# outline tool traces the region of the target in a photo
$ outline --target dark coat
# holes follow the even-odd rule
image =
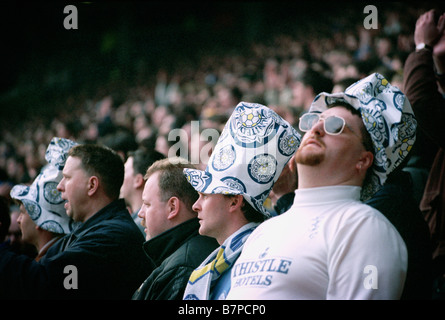
[[[79,225],[72,233],[62,238],[51,247],[43,258],[37,262],[26,257],[5,251],[0,253],[0,297],[7,298],[47,298],[66,299],[71,298],[92,299],[130,299],[134,292],[150,272],[150,264],[142,249],[144,238],[128,212],[122,199],[111,203],[96,213],[84,223]]]
[[[430,150],[435,151],[434,147],[439,148],[433,159],[420,204],[420,209],[428,225],[432,240],[433,278],[433,299],[443,299],[445,295],[444,291],[445,285],[444,277],[445,273],[445,160],[445,132],[443,125],[445,118],[445,96],[439,92],[438,83],[441,88],[445,88],[445,75],[439,76],[435,74],[432,54],[430,50],[422,50],[411,53],[406,60],[404,68],[404,87],[418,122],[418,133],[422,133],[427,139],[416,143],[416,145],[425,146]],[[423,157],[424,146],[421,153]]]
[[[219,246],[215,239],[199,235],[199,220],[195,218],[183,223],[151,239],[144,244],[144,249],[147,255],[153,262],[155,269],[136,292],[133,297],[134,300],[182,300],[185,289],[191,274],[208,256],[212,252]]]

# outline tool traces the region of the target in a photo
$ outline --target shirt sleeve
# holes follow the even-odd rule
[[[443,130],[443,124],[445,120],[445,101],[442,95],[439,93],[434,71],[432,55],[429,50],[422,50],[418,52],[412,52],[408,57],[405,63],[404,70],[404,83],[403,85],[405,93],[412,107],[419,125],[419,129],[423,131],[429,138],[442,148],[445,148],[445,130]]]

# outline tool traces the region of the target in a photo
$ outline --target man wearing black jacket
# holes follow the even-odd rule
[[[147,171],[145,177],[146,181],[142,197],[143,203],[138,215],[143,219],[142,224],[146,226],[145,232],[147,241],[144,245],[144,250],[155,268],[149,276],[134,294],[133,300],[181,300],[190,275],[195,268],[214,250],[219,246],[216,240],[199,234],[200,225],[196,213],[192,208],[193,203],[198,199],[198,194],[188,182],[183,173],[183,168],[195,168],[191,165],[183,163],[185,159],[171,158],[156,161]]]
[[[82,299],[130,299],[133,293],[150,271],[150,265],[142,249],[143,237],[127,211],[124,201],[118,198],[124,175],[124,167],[121,159],[113,150],[97,145],[79,145],[70,149],[63,171],[63,177],[57,188],[66,202],[65,207],[68,215],[78,223],[78,227],[51,247],[45,256],[38,262],[3,249],[0,253],[0,297],[4,298],[59,299],[77,298]]]

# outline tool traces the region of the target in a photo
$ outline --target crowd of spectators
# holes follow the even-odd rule
[[[191,149],[190,142],[168,135],[174,129],[183,129],[191,141],[192,137],[191,121],[199,121],[199,133],[210,127],[221,132],[234,107],[241,101],[261,103],[273,109],[291,124],[296,126],[299,115],[307,109],[317,93],[341,91],[357,80],[373,72],[380,72],[394,85],[403,90],[403,68],[405,60],[414,47],[413,33],[416,19],[432,5],[428,4],[424,7],[399,4],[378,6],[378,29],[366,29],[362,23],[366,15],[362,11],[350,12],[345,8],[344,14],[325,21],[295,21],[295,25],[286,30],[271,29],[270,33],[261,40],[250,41],[242,50],[229,49],[217,52],[201,50],[199,59],[189,60],[178,57],[172,65],[160,64],[155,72],[145,75],[137,74],[138,81],[119,81],[104,78],[102,83],[97,83],[95,93],[75,92],[58,99],[53,111],[39,115],[24,115],[21,121],[8,123],[7,119],[3,119],[0,134],[0,195],[8,198],[10,190],[15,184],[30,184],[38,174],[45,162],[45,151],[52,136],[66,138],[82,143],[102,143],[120,152],[124,160],[129,152],[142,147],[155,149],[168,156],[170,147],[179,142]],[[143,67],[143,61],[136,61],[134,68]]]
[[[228,49],[223,52],[203,52],[196,62],[176,60],[175,66],[159,66],[158,70],[136,85],[104,79],[103,83],[98,83],[96,93],[89,96],[81,92],[68,95],[55,106],[55,112],[42,115],[24,116],[20,122],[11,124],[3,120],[0,147],[0,180],[11,184],[31,182],[39,172],[44,160],[44,152],[52,136],[70,138],[80,142],[100,142],[127,151],[144,144],[153,145],[166,155],[173,141],[168,141],[168,133],[174,128],[183,128],[189,132],[190,120],[200,120],[200,130],[210,127],[220,130],[236,104],[241,100],[265,104],[279,111],[290,123],[294,124],[302,108],[308,107],[314,95],[320,92],[341,90],[354,81],[371,72],[381,72],[393,85],[402,86],[402,73],[404,60],[413,49],[413,27],[416,19],[424,9],[408,6],[378,6],[378,28],[366,30],[363,25],[364,12],[355,12],[353,16],[347,12],[331,21],[320,21],[313,23],[296,21],[290,30],[269,34],[265,40],[250,43],[242,51]],[[7,186],[2,183],[2,195],[7,194]]]

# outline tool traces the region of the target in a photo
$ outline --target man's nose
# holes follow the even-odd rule
[[[137,214],[139,218],[144,219],[145,219],[145,210],[144,205],[143,205],[138,212],[138,214]]]
[[[62,192],[63,188],[62,190],[62,186],[63,178],[59,183],[56,188],[59,192]]]
[[[192,210],[196,212],[199,212],[201,209],[201,207],[199,199],[192,205]]]
[[[324,119],[321,118],[313,125],[311,130],[313,133],[314,134],[318,136],[324,136],[325,133],[324,128]]]

